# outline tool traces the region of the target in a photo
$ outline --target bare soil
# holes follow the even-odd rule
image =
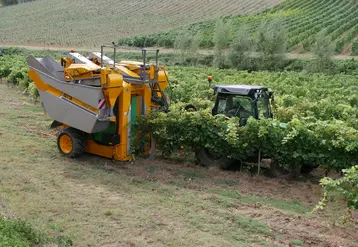
[[[282,244],[286,244],[288,240],[299,239],[309,246],[316,245],[323,245],[327,247],[350,246],[357,246],[353,243],[358,232],[358,228],[353,228],[349,229],[337,226],[333,227],[328,223],[313,217],[310,220],[299,215],[295,216],[291,216],[282,212],[282,211],[264,206],[258,203],[254,204],[241,204],[235,209],[231,209],[236,213],[266,222],[274,231],[283,235],[284,239],[275,242]]]

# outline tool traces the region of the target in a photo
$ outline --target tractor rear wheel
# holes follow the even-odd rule
[[[228,169],[234,162],[234,161],[226,157],[219,157],[212,154],[208,149],[204,148],[202,148],[196,152],[196,156],[197,162],[198,164],[204,167],[216,167],[226,170],[224,169]]]
[[[83,154],[85,150],[85,140],[84,136],[82,132],[73,128],[66,128],[60,132],[57,138],[57,146],[61,153],[69,157],[74,158],[79,156]]]
[[[186,111],[198,111],[198,109],[195,105],[191,104],[189,104],[185,106],[184,109]]]
[[[301,166],[299,165],[292,165],[291,167],[290,165],[289,172],[289,179],[292,180],[297,180],[301,174]]]

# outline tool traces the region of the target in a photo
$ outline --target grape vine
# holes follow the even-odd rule
[[[317,164],[337,171],[351,167],[357,163],[358,143],[358,97],[355,93],[358,88],[355,76],[339,74],[334,75],[314,74],[303,72],[249,72],[226,69],[187,67],[170,67],[169,72],[170,86],[166,91],[172,103],[171,112],[167,114],[163,113],[155,113],[138,123],[144,132],[151,131],[164,150],[171,152],[183,146],[194,151],[198,147],[205,147],[218,154],[237,159],[243,159],[259,149],[269,156],[278,161],[281,166],[300,166],[304,164]],[[250,119],[245,127],[239,127],[238,119],[226,119],[222,116],[212,116],[211,111],[214,97],[213,92],[206,79],[208,74],[213,75],[216,84],[235,84],[264,85],[275,91],[276,98],[273,110],[276,120],[264,119],[258,120]],[[0,58],[0,77],[5,78],[9,84],[18,85],[33,97],[37,97],[37,91],[34,85],[27,76],[27,66],[24,57],[19,55],[7,55]],[[189,103],[198,106],[201,110],[195,113],[183,111],[184,105]],[[286,128],[279,127],[282,122],[287,124]]]

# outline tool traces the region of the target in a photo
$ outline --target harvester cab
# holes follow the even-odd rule
[[[153,110],[168,110],[168,104],[163,90],[168,86],[168,79],[166,69],[158,65],[158,51],[156,51],[156,65],[146,63],[146,51],[142,50],[143,62],[123,61],[116,63],[116,45],[103,45],[100,53],[96,53],[97,57],[85,57],[73,50],[66,57],[62,57],[59,63],[50,57],[36,58],[30,55],[27,59],[29,70],[29,77],[34,81],[46,112],[54,121],[51,127],[60,127],[57,137],[57,144],[61,153],[70,157],[75,157],[86,152],[122,161],[131,160],[131,145],[133,141],[138,141],[149,136],[141,136],[134,123],[138,117],[148,115]],[[150,154],[150,142],[145,142],[142,149],[145,154]],[[104,48],[113,50],[113,60],[104,55]]]
[[[268,90],[267,87],[261,86],[237,85],[217,85],[213,87],[213,88],[216,95],[216,99],[214,107],[212,110],[212,115],[223,114],[229,117],[239,117],[240,119],[241,125],[245,125],[249,117],[254,117],[255,119],[268,118],[273,118],[273,114],[271,110],[271,105],[274,101],[273,92]]]

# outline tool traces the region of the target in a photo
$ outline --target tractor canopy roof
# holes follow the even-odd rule
[[[261,86],[242,85],[215,85],[213,88],[216,94],[217,93],[235,94],[240,95],[251,95],[257,92],[257,90],[261,90],[263,91],[267,90],[267,87]]]

